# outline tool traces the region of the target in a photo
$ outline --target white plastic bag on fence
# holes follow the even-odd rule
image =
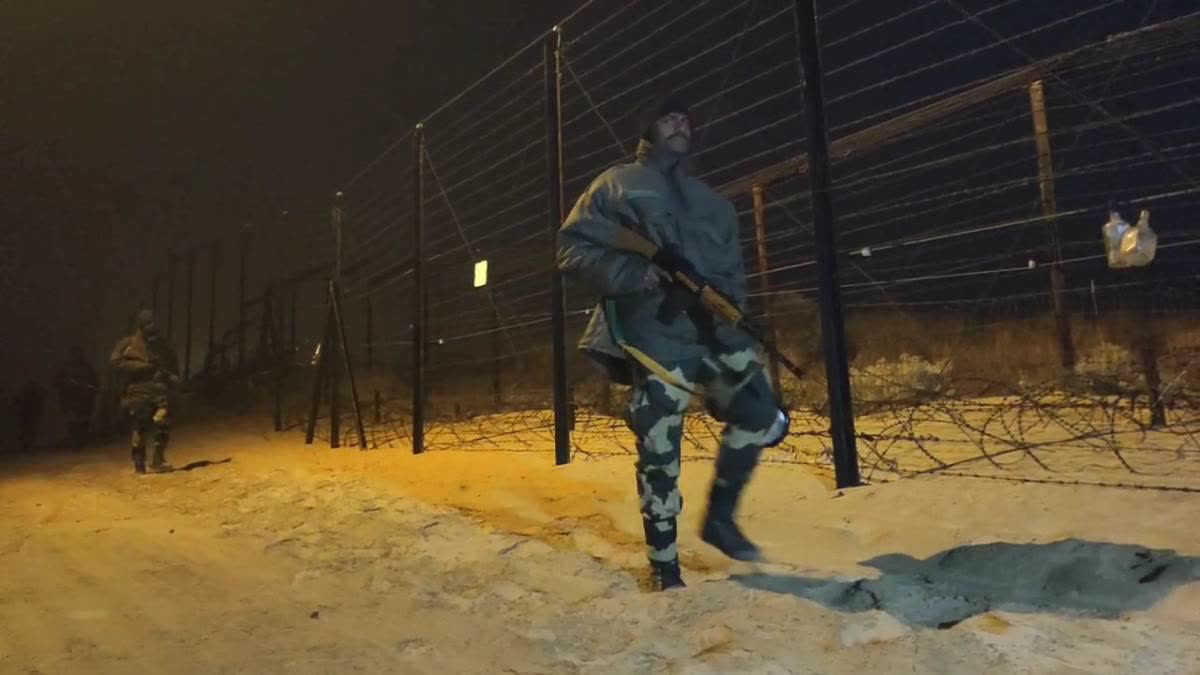
[[[1111,210],[1108,221],[1102,226],[1102,231],[1108,266],[1115,269],[1131,267],[1141,267],[1149,264],[1155,257],[1157,245],[1157,236],[1149,226],[1149,213],[1146,209],[1140,212],[1138,223],[1131,227],[1116,210]]]

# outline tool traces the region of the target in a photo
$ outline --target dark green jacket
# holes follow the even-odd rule
[[[110,364],[116,372],[116,379],[122,402],[125,406],[165,402],[173,385],[178,382],[178,364],[174,352],[163,338],[147,339],[140,331],[119,341],[110,357]]]
[[[586,283],[602,298],[578,346],[609,365],[626,359],[613,337],[641,350],[669,371],[682,361],[700,358],[714,349],[736,351],[753,345],[748,335],[724,325],[703,330],[685,313],[661,311],[668,294],[661,288],[642,290],[643,280],[651,263],[640,256],[611,248],[616,227],[632,227],[661,246],[674,245],[708,282],[734,299],[744,310],[746,305],[746,282],[736,210],[731,203],[695,177],[688,176],[678,155],[642,140],[634,162],[613,167],[596,178],[574,206],[558,233],[558,269]]]

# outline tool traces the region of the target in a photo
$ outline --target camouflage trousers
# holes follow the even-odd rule
[[[684,415],[695,391],[705,389],[707,409],[714,417],[725,424],[717,457],[716,474],[710,498],[728,502],[729,518],[761,455],[763,447],[776,441],[786,431],[779,426],[779,406],[756,352],[746,351],[710,356],[696,362],[682,364],[670,373],[672,382],[654,374],[644,374],[633,390],[627,422],[637,437],[638,460],[636,465],[637,481],[648,555],[651,562],[669,563],[677,560],[677,516],[682,511],[683,501],[678,485],[681,466],[681,445]]]
[[[155,459],[161,460],[169,439],[169,414],[168,405],[165,400],[148,400],[144,401],[128,402],[124,406],[131,422],[131,455],[135,464],[144,464],[146,457],[146,440],[148,436],[153,438],[155,454]]]

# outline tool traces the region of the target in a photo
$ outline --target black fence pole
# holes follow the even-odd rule
[[[413,236],[412,243],[413,269],[412,354],[412,416],[413,454],[424,452],[424,419],[425,395],[424,382],[425,348],[424,320],[425,312],[425,283],[423,265],[424,218],[423,177],[425,137],[423,124],[417,124],[414,136],[414,182],[413,186],[414,206]]]
[[[544,49],[546,118],[548,177],[551,274],[552,360],[552,375],[555,439],[555,465],[569,464],[571,457],[571,443],[570,432],[572,423],[567,378],[565,323],[565,295],[564,280],[555,263],[557,256],[557,232],[563,221],[563,172],[561,102],[561,29],[556,25],[547,36]]]
[[[270,361],[273,341],[273,286],[268,285],[264,290],[261,300],[260,314],[259,342],[256,359],[261,363],[266,363]]]
[[[196,267],[196,252],[194,247],[188,249],[186,261],[186,270],[187,278],[185,286],[186,297],[185,302],[185,320],[184,353],[182,377],[184,381],[190,380],[192,355],[193,315],[194,282]]]
[[[812,202],[815,250],[819,281],[819,299],[830,411],[836,482],[839,488],[860,485],[848,364],[836,258],[836,239],[832,201],[827,127],[825,117],[816,0],[795,0],[799,49],[803,78],[809,173]]]
[[[340,289],[336,281],[330,283],[330,294],[336,322],[337,338],[350,390],[352,409],[355,419],[360,448],[365,450],[368,446],[363,419],[352,362],[346,341],[345,323],[340,300],[341,296]]]
[[[298,281],[293,279],[291,283],[290,292],[290,301],[288,325],[289,335],[289,352],[291,360],[294,362],[296,357],[297,347],[296,337],[297,335],[296,327],[297,305]]]
[[[330,212],[330,223],[334,233],[335,250],[333,276],[327,287],[327,294],[332,320],[332,328],[330,344],[333,348],[328,355],[330,359],[336,359],[339,353],[344,353],[347,348],[343,341],[345,333],[341,330],[337,291],[337,285],[340,280],[343,260],[343,212],[341,206],[343,193],[339,191],[334,196],[334,202]],[[338,364],[331,362],[329,371],[330,401],[330,448],[341,448],[341,419],[340,380],[338,372]]]
[[[366,361],[368,370],[374,369],[374,343],[373,345],[374,329],[373,304],[370,296],[367,296],[365,311],[366,316],[365,320],[366,342]]]
[[[331,321],[330,339],[326,345],[329,349],[327,356],[330,360],[327,372],[329,391],[330,437],[330,448],[335,449],[341,447],[341,419],[339,367],[335,361],[338,353],[344,350],[345,346],[342,342],[342,334],[337,325],[338,318],[333,291],[334,286],[331,282],[328,292]]]
[[[274,359],[272,363],[273,419],[273,425],[274,431],[279,432],[284,431],[283,414],[283,403],[282,403],[284,379],[286,375],[286,367],[281,359]]]
[[[207,338],[207,352],[205,360],[206,370],[214,364],[216,344],[216,318],[217,296],[217,276],[220,259],[220,247],[219,240],[214,240],[210,250],[209,300]]]
[[[246,224],[242,230],[239,245],[239,278],[237,322],[237,352],[236,371],[242,372],[244,364],[245,338],[245,326],[246,320],[245,313],[248,252],[250,241],[250,225]]]
[[[176,261],[177,257],[174,250],[168,252],[166,299],[166,335],[169,343],[173,340],[175,282],[176,274]]]

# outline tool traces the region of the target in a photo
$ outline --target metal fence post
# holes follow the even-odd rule
[[[207,352],[205,360],[206,370],[215,363],[216,335],[217,278],[217,272],[220,261],[220,245],[219,240],[214,240],[211,246],[209,261],[210,266],[209,285],[209,303],[207,337]]]
[[[563,274],[557,270],[557,232],[563,221],[563,171],[561,101],[561,29],[556,25],[547,36],[544,49],[546,88],[546,120],[548,171],[549,217],[551,247],[551,291],[550,295],[552,324],[552,378],[555,434],[555,464],[560,465],[569,463],[571,458],[570,432],[572,420],[566,371],[565,306],[565,291]]]
[[[338,352],[344,352],[347,346],[342,343],[342,333],[336,324],[339,317],[337,316],[336,295],[337,281],[341,279],[342,257],[342,226],[341,191],[334,194],[334,202],[330,212],[330,223],[334,233],[335,251],[333,276],[327,287],[329,310],[334,322],[329,341],[330,357],[336,360]],[[341,448],[340,378],[338,372],[338,364],[334,361],[329,369],[330,405],[330,448]]]
[[[187,251],[186,266],[187,279],[185,286],[186,297],[185,304],[185,340],[182,378],[185,382],[190,378],[192,355],[193,304],[195,271],[196,265],[196,249],[192,247]]]
[[[1048,225],[1051,241],[1051,261],[1050,270],[1051,292],[1058,339],[1061,365],[1065,370],[1074,370],[1075,356],[1071,326],[1065,310],[1062,294],[1064,279],[1061,267],[1061,246],[1059,241],[1057,222],[1053,219],[1057,212],[1054,176],[1043,81],[1039,80],[1030,84],[1029,92],[1036,147],[1039,184],[1043,213],[1048,219]]]
[[[366,341],[365,345],[366,351],[366,363],[368,370],[374,369],[374,343],[373,345],[374,329],[373,304],[370,296],[367,296],[365,310],[365,324]]]
[[[288,341],[290,358],[294,361],[296,357],[297,349],[297,332],[296,328],[297,306],[298,281],[293,279],[291,283],[289,305],[289,318],[288,322],[289,336]]]
[[[167,313],[166,322],[166,335],[169,343],[173,338],[175,282],[176,274],[176,261],[177,257],[173,248],[168,254],[166,300],[166,309]]]
[[[825,115],[816,0],[796,0],[795,4],[804,90],[805,118],[807,132],[808,164],[812,202],[815,249],[819,280],[819,299],[830,411],[836,481],[838,488],[857,486],[860,482],[843,317],[837,268],[836,247],[829,161],[829,142]]]
[[[248,223],[242,228],[239,245],[239,274],[237,323],[237,354],[236,369],[238,373],[242,372],[244,365],[245,339],[245,326],[246,320],[245,313],[248,253],[250,242],[250,224]]]
[[[413,186],[414,212],[412,239],[413,273],[414,281],[412,323],[412,416],[413,454],[424,452],[424,421],[425,393],[424,382],[425,348],[424,320],[425,314],[425,284],[423,264],[424,222],[424,197],[423,193],[425,141],[424,124],[417,124],[414,136],[414,182]]]
[[[769,274],[769,260],[766,241],[765,208],[765,195],[762,186],[756,185],[752,188],[753,208],[756,230],[756,241],[759,282],[759,291],[763,299],[764,317],[764,326],[773,344],[779,344],[774,323],[774,302],[770,291]],[[769,374],[775,391],[782,392],[778,358],[772,353],[768,359]]]

